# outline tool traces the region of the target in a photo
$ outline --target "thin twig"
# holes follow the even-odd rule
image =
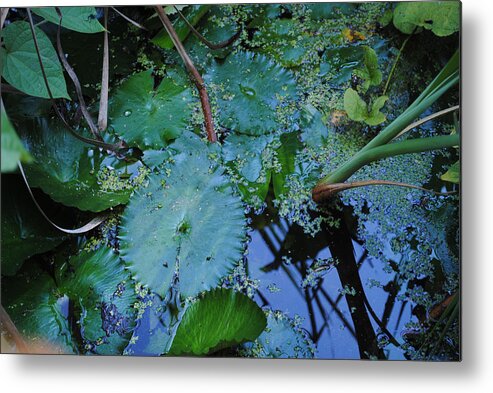
[[[108,217],[105,213],[92,219],[86,224],[81,227],[74,229],[67,229],[59,226],[50,219],[39,204],[36,199],[33,193],[29,184],[22,165],[20,161],[18,161],[18,166],[24,181],[32,200],[43,217],[54,227],[58,230],[65,233],[70,234],[80,234],[88,232],[98,226],[105,221]]]
[[[9,8],[7,7],[4,7],[0,8],[0,29],[2,29],[8,13],[9,12]]]
[[[397,56],[394,62],[386,82],[382,95],[385,95],[389,86],[392,77],[396,68],[398,62],[407,43],[412,36],[414,32],[412,34],[407,37],[403,43],[400,48]]]
[[[203,43],[212,50],[216,50],[224,48],[230,45],[238,39],[241,33],[241,29],[228,39],[222,42],[216,44],[212,43],[205,38],[188,20],[184,14],[175,6],[174,7],[180,17],[187,25],[190,29],[193,34]]]
[[[451,107],[432,114],[421,119],[411,124],[405,128],[398,134],[391,140],[394,140],[407,132],[429,121],[446,114],[460,109],[460,105],[456,105],[456,106]]]
[[[342,191],[362,187],[380,185],[403,187],[410,188],[432,193],[436,195],[449,195],[457,193],[457,191],[443,192],[439,192],[414,185],[405,183],[382,180],[368,180],[364,181],[360,181],[345,183],[324,183],[315,187],[312,192],[312,197],[314,201],[318,203],[322,201],[330,198]]]
[[[108,27],[108,9],[106,6],[104,9],[104,26],[105,30],[104,32],[103,65],[101,85],[100,102],[99,106],[98,123],[98,128],[100,132],[105,131],[107,127],[108,115],[108,104],[109,82],[109,58]]]
[[[149,30],[142,25],[130,18],[116,8],[115,7],[111,7],[113,10],[123,18],[138,28],[146,31]]]
[[[115,145],[92,139],[79,135],[69,124],[61,112],[56,103],[50,88],[46,73],[41,56],[35,30],[31,12],[30,8],[26,8],[27,13],[28,15],[29,23],[38,60],[46,89],[52,106],[55,112],[65,126],[73,136],[85,143],[103,148],[110,151],[116,152],[126,147],[123,142],[119,143]]]
[[[57,49],[58,55],[63,66],[72,81],[74,85],[81,109],[83,116],[91,131],[91,132],[96,139],[101,140],[99,132],[88,110],[84,99],[80,82],[74,70],[70,65],[67,60],[64,53],[61,42],[61,29],[63,17],[59,7],[55,7],[56,13],[57,11],[59,17],[59,21],[56,38],[57,44]]]
[[[217,142],[217,137],[214,128],[211,109],[208,94],[203,80],[181,42],[171,22],[165,12],[162,6],[156,4],[157,13],[167,32],[173,42],[187,69],[191,75],[194,82],[199,92],[208,140],[211,142]]]

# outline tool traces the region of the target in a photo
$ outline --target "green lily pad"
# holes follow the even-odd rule
[[[49,251],[58,245],[66,238],[63,233],[54,230],[37,209],[29,195],[26,187],[22,180],[17,176],[7,175],[9,176],[2,176],[2,192],[1,207],[2,229],[1,233],[2,251],[1,269],[3,275],[14,275],[19,269],[25,260],[31,256]]]
[[[315,346],[308,336],[307,333],[298,326],[289,318],[284,314],[280,312],[271,312],[267,313],[267,326],[263,333],[252,343],[244,344],[244,349],[240,351],[241,355],[246,357],[269,358],[297,358],[306,359],[313,358],[315,353]]]
[[[266,319],[265,315],[258,305],[247,296],[229,289],[220,288],[205,293],[201,298],[186,309],[178,327],[168,355],[193,355],[197,356],[209,354],[248,341],[254,341],[264,329],[266,325]]]
[[[53,199],[67,206],[76,207],[81,210],[98,212],[127,202],[137,178],[124,179],[120,178],[118,170],[126,164],[119,161],[115,158],[107,155],[99,149],[88,145],[78,140],[59,124],[41,119],[32,121],[33,132],[27,133],[23,132],[21,136],[27,149],[35,159],[34,163],[25,165],[25,171],[29,182],[32,187],[39,187]]]
[[[405,2],[397,4],[394,10],[394,15],[393,22],[395,27],[406,34],[412,34],[417,27],[422,27],[431,31],[438,36],[448,36],[460,30],[460,1],[437,1],[435,2]]]
[[[22,21],[16,21],[3,28],[1,34],[5,47],[2,57],[3,68],[2,71],[2,77],[13,86],[23,92],[29,95],[45,98],[49,98],[36,51],[29,23]],[[68,94],[62,68],[55,50],[51,42],[45,33],[36,26],[35,31],[41,57],[51,91],[55,98],[71,98]]]
[[[72,354],[79,352],[74,342],[67,318],[68,310],[68,300],[56,292],[56,285],[52,277],[35,265],[29,266],[14,277],[2,278],[2,303],[12,320],[23,337],[29,350],[40,353],[51,353]]]
[[[132,307],[136,301],[136,296],[134,284],[119,257],[110,248],[102,247],[95,251],[83,252],[70,258],[68,262],[68,266],[59,273],[59,291],[68,296],[73,305],[77,317],[84,350],[92,353],[109,355],[121,354],[127,343],[135,326],[136,310]]]
[[[281,67],[262,55],[245,52],[240,52],[227,57],[223,63],[215,62],[209,69],[205,79],[208,83],[216,86],[217,103],[219,108],[219,117],[222,125],[239,133],[251,135],[262,135],[279,129],[280,126],[277,121],[276,108],[282,104],[281,100],[291,100],[296,98],[297,93],[295,81],[291,72]]]
[[[245,217],[240,199],[234,195],[231,187],[221,168],[216,166],[208,157],[206,145],[202,141],[202,149],[191,149],[174,157],[175,163],[168,168],[169,175],[152,173],[147,186],[135,192],[124,212],[120,229],[120,250],[122,257],[136,280],[163,297],[172,285],[173,277],[177,274],[179,291],[184,297],[196,295],[217,285],[221,278],[230,272],[238,261],[242,258],[245,236]]]
[[[62,26],[68,29],[83,33],[96,33],[104,31],[104,27],[100,23],[97,18],[97,10],[93,7],[60,7],[60,11],[63,17],[62,20]],[[42,17],[46,20],[55,24],[58,25],[60,19],[55,7],[43,7],[41,8],[32,8],[32,12]]]
[[[166,76],[154,91],[154,80],[151,69],[132,76],[119,87],[110,104],[109,117],[116,134],[126,141],[129,145],[138,147],[143,150],[149,148],[158,149],[167,145],[181,134],[186,127],[192,114],[190,104],[192,100],[191,90],[188,84],[181,81],[183,77]]]
[[[10,121],[7,115],[2,102],[1,105],[1,118],[0,122],[1,132],[1,173],[12,172],[16,170],[18,161],[25,163],[32,162],[32,157],[25,149]]]

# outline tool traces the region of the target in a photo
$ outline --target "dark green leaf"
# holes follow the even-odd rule
[[[272,176],[275,197],[278,198],[287,191],[286,182],[288,176],[294,172],[295,168],[295,163],[296,153],[302,148],[301,142],[299,141],[297,132],[290,132],[292,133],[282,134],[280,138],[281,145],[277,150],[277,158],[280,165],[280,172],[273,171]]]
[[[245,236],[245,219],[240,199],[234,195],[227,179],[208,157],[206,145],[202,142],[202,149],[191,149],[174,157],[175,164],[169,167],[170,174],[150,174],[148,187],[135,191],[124,213],[120,229],[120,249],[122,257],[137,281],[148,287],[154,292],[163,297],[169,289],[174,275],[178,272],[179,290],[183,296],[193,296],[218,284],[219,280],[230,272],[242,255]]]
[[[328,135],[328,129],[324,122],[322,114],[314,107],[308,104],[303,109],[302,115],[301,136],[303,142],[308,146],[312,148],[320,148],[324,144],[326,139]]]
[[[255,340],[266,326],[266,317],[258,305],[247,296],[229,289],[220,288],[206,293],[197,301],[187,308],[177,330],[168,355],[191,355],[200,356],[249,341]]]
[[[229,56],[222,64],[216,63],[210,67],[205,78],[209,83],[216,86],[217,101],[219,109],[219,116],[222,125],[239,133],[251,135],[262,135],[279,129],[280,126],[277,121],[276,108],[282,104],[280,99],[285,100],[295,99],[297,94],[296,85],[292,73],[280,67],[262,55],[255,55],[249,52],[239,52]]]
[[[395,27],[406,34],[412,34],[416,27],[421,27],[430,30],[438,36],[447,36],[459,31],[460,25],[460,1],[437,1],[435,2],[403,2],[397,5],[394,11],[394,15],[393,22]]]
[[[97,18],[97,10],[93,7],[83,7],[80,6],[76,7],[60,7],[60,10],[63,17],[62,20],[62,26],[68,29],[83,33],[96,33],[104,31],[104,27],[99,22]],[[57,25],[59,24],[60,19],[55,7],[45,7],[41,8],[32,8],[33,12],[47,20]]]
[[[31,126],[34,131],[28,134],[23,132],[21,136],[28,150],[37,162],[25,166],[26,173],[31,186],[39,187],[56,201],[68,206],[76,207],[82,210],[98,212],[127,202],[137,178],[123,179],[119,176],[125,169],[125,162],[120,162],[115,158],[107,155],[99,149],[85,144],[74,137],[62,126],[43,120],[33,120]]]
[[[32,157],[25,149],[9,119],[3,106],[3,101],[1,104],[1,118],[0,122],[1,132],[1,172],[3,173],[15,171],[17,168],[17,162],[20,161],[24,163],[32,162]]]
[[[2,274],[7,275],[14,275],[26,259],[34,255],[45,252],[50,250],[62,242],[65,238],[62,233],[55,230],[50,225],[44,218],[37,209],[29,195],[26,187],[22,180],[17,176],[9,175],[2,175],[2,182],[1,219],[2,224],[1,228],[2,256]]]
[[[154,81],[151,70],[132,76],[119,87],[111,103],[109,117],[116,134],[121,137],[131,146],[137,146],[143,150],[150,148],[157,149],[165,146],[183,132],[192,113],[189,105],[192,99],[191,92],[189,85],[181,82],[182,77],[176,78],[169,76],[165,77],[156,90],[153,89]]]
[[[28,23],[23,21],[17,21],[8,25],[3,29],[1,34],[3,38],[5,46],[5,64],[3,65],[2,76],[9,83],[16,88],[27,94],[39,97],[49,98],[48,92],[43,78],[34,43],[31,31]],[[62,69],[55,50],[49,39],[43,31],[36,27],[35,30],[41,56],[50,88],[55,98],[70,98],[67,91]]]

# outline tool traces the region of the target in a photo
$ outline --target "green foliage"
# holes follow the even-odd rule
[[[247,357],[268,358],[296,358],[309,359],[314,357],[315,352],[314,345],[305,332],[282,312],[267,312],[267,326],[264,331],[253,343],[244,345],[244,349],[240,350],[240,354]]]
[[[255,340],[264,329],[266,325],[266,316],[253,300],[242,294],[229,289],[220,288],[207,292],[196,301],[187,307],[177,329],[168,355],[192,355],[197,356],[209,354],[244,342]]]
[[[216,86],[217,103],[221,125],[239,133],[256,136],[279,130],[279,124],[276,117],[276,108],[284,104],[280,100],[294,100],[297,94],[295,82],[291,73],[269,60],[264,55],[255,55],[250,52],[238,52],[227,57],[223,63],[216,62],[211,65],[205,78],[207,82]]]
[[[134,184],[139,178],[123,179],[114,167],[121,167],[122,164],[116,158],[107,156],[104,152],[97,148],[92,147],[76,139],[62,126],[52,121],[42,120],[32,120],[31,127],[35,132],[27,132],[23,130],[21,136],[28,150],[34,159],[34,163],[25,165],[25,171],[31,186],[40,188],[57,202],[83,210],[98,212],[127,202]]]
[[[133,283],[128,272],[115,252],[109,248],[103,247],[95,251],[83,252],[68,259],[68,266],[63,266],[60,270],[58,280],[58,290],[69,297],[77,316],[84,350],[94,353],[110,355],[121,354],[129,339],[135,324],[136,311],[133,307],[136,300],[136,296]]]
[[[362,90],[365,91],[371,86],[378,86],[382,81],[382,74],[378,66],[378,57],[374,49],[367,46],[363,46],[362,48],[364,52],[363,59],[363,68],[356,69],[354,72],[355,75],[363,79],[364,81],[362,86]]]
[[[449,167],[449,168],[441,177],[442,180],[450,182],[457,184],[460,182],[460,161],[457,161]]]
[[[186,126],[191,114],[191,109],[189,105],[192,99],[189,85],[180,74],[174,73],[165,77],[157,88],[153,90],[154,82],[151,69],[132,76],[121,85],[113,97],[109,113],[111,124],[116,134],[125,140],[129,145],[138,147],[144,150],[148,148],[159,148],[165,146],[172,140],[179,136]]]
[[[2,77],[10,84],[24,93],[38,97],[49,98],[48,92],[43,78],[31,31],[28,23],[23,21],[17,21],[8,25],[2,29],[1,35],[3,39],[6,51],[2,51]],[[41,57],[51,91],[55,98],[70,98],[67,92],[66,85],[61,66],[54,48],[46,34],[39,28],[35,26],[35,31],[39,47]]]
[[[184,297],[196,295],[200,292],[214,287],[222,277],[231,271],[242,255],[245,236],[245,219],[241,202],[234,194],[222,169],[209,160],[204,146],[200,149],[191,149],[189,144],[189,150],[174,157],[174,164],[169,167],[169,174],[150,174],[148,186],[135,192],[124,212],[120,229],[121,255],[135,279],[164,298],[172,283],[175,272],[178,276],[178,289]]]
[[[340,18],[341,15],[348,15],[352,13],[356,8],[358,4],[352,3],[346,3],[342,2],[338,3],[334,2],[328,3],[316,3],[306,4],[305,7],[309,10],[311,10],[311,18],[316,20],[325,19],[335,19]]]
[[[380,110],[385,104],[388,98],[387,96],[381,96],[374,100],[370,110],[365,102],[353,88],[346,89],[344,96],[344,108],[351,120],[358,121],[362,121],[371,126],[374,126],[383,123],[386,119],[386,117]]]
[[[437,1],[435,2],[405,2],[397,4],[394,13],[393,22],[395,27],[406,34],[411,34],[418,26],[431,31],[438,36],[448,36],[458,31],[460,27],[460,1]]]
[[[192,5],[187,8],[183,13],[186,17],[189,22],[194,26],[205,16],[211,7],[210,5]],[[159,33],[150,41],[164,49],[172,49],[174,45],[170,37],[164,28],[159,31]],[[191,31],[190,28],[183,19],[178,17],[173,23],[174,28],[178,36],[182,42],[186,40]]]
[[[97,10],[93,7],[82,7],[60,7],[60,11],[62,15],[62,26],[68,29],[83,33],[96,33],[104,31],[104,27],[99,22],[97,18]],[[60,18],[55,8],[56,7],[44,7],[42,8],[32,8],[32,12],[42,17],[46,20],[59,26]]]
[[[1,266],[2,274],[11,276],[15,274],[27,258],[50,250],[62,242],[65,238],[62,233],[55,231],[45,219],[41,215],[35,206],[29,195],[26,187],[20,179],[15,176],[10,175],[8,176],[2,176],[1,224],[2,262]]]
[[[281,144],[277,151],[277,158],[280,165],[280,171],[273,171],[272,176],[275,197],[278,198],[287,191],[287,187],[286,183],[287,177],[295,171],[295,158],[296,154],[302,147],[298,137],[298,132],[293,132],[281,135],[280,140]]]
[[[1,132],[1,173],[12,172],[16,170],[18,161],[24,163],[28,163],[32,161],[32,157],[25,149],[7,115],[2,102],[1,105],[1,118],[0,122]]]
[[[328,134],[328,129],[324,122],[322,114],[314,107],[309,104],[303,108],[302,113],[303,118],[302,122],[302,126],[301,138],[304,143],[311,148],[318,148],[324,145]]]

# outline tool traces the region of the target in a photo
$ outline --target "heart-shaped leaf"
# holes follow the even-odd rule
[[[62,26],[68,29],[83,33],[96,33],[104,31],[104,27],[99,22],[97,18],[97,10],[93,7],[84,7],[80,6],[78,7],[60,7],[60,11],[62,15]],[[33,12],[47,20],[57,25],[59,24],[60,19],[55,7],[44,7],[40,8],[32,8]]]
[[[120,229],[120,250],[122,257],[136,280],[163,297],[172,285],[173,276],[177,273],[179,290],[184,297],[193,296],[216,285],[222,277],[229,273],[242,256],[245,237],[245,217],[240,199],[234,195],[226,177],[222,174],[223,170],[215,165],[207,156],[207,149],[205,143],[199,140],[203,149],[191,149],[174,157],[175,163],[168,168],[169,174],[151,173],[147,186],[135,192],[124,212]]]
[[[2,76],[9,83],[16,88],[27,94],[44,98],[49,98],[36,51],[29,23],[22,21],[16,21],[6,26],[1,33],[5,46],[5,51],[2,57],[3,63]],[[52,44],[46,34],[36,26],[35,31],[41,57],[50,89],[55,98],[70,98],[67,92],[66,85],[61,65],[58,59],[57,54]]]
[[[258,305],[247,296],[229,289],[220,288],[206,293],[197,301],[187,308],[176,331],[170,350],[168,355],[191,355],[200,356],[246,342],[255,340],[264,329],[266,325],[266,319],[265,315]]]
[[[151,69],[132,76],[121,85],[112,100],[109,117],[116,134],[125,140],[129,145],[138,147],[144,150],[148,148],[158,149],[165,146],[183,132],[192,114],[192,110],[189,105],[192,99],[191,91],[183,76],[176,73],[165,77],[155,91],[154,87],[154,80]]]

